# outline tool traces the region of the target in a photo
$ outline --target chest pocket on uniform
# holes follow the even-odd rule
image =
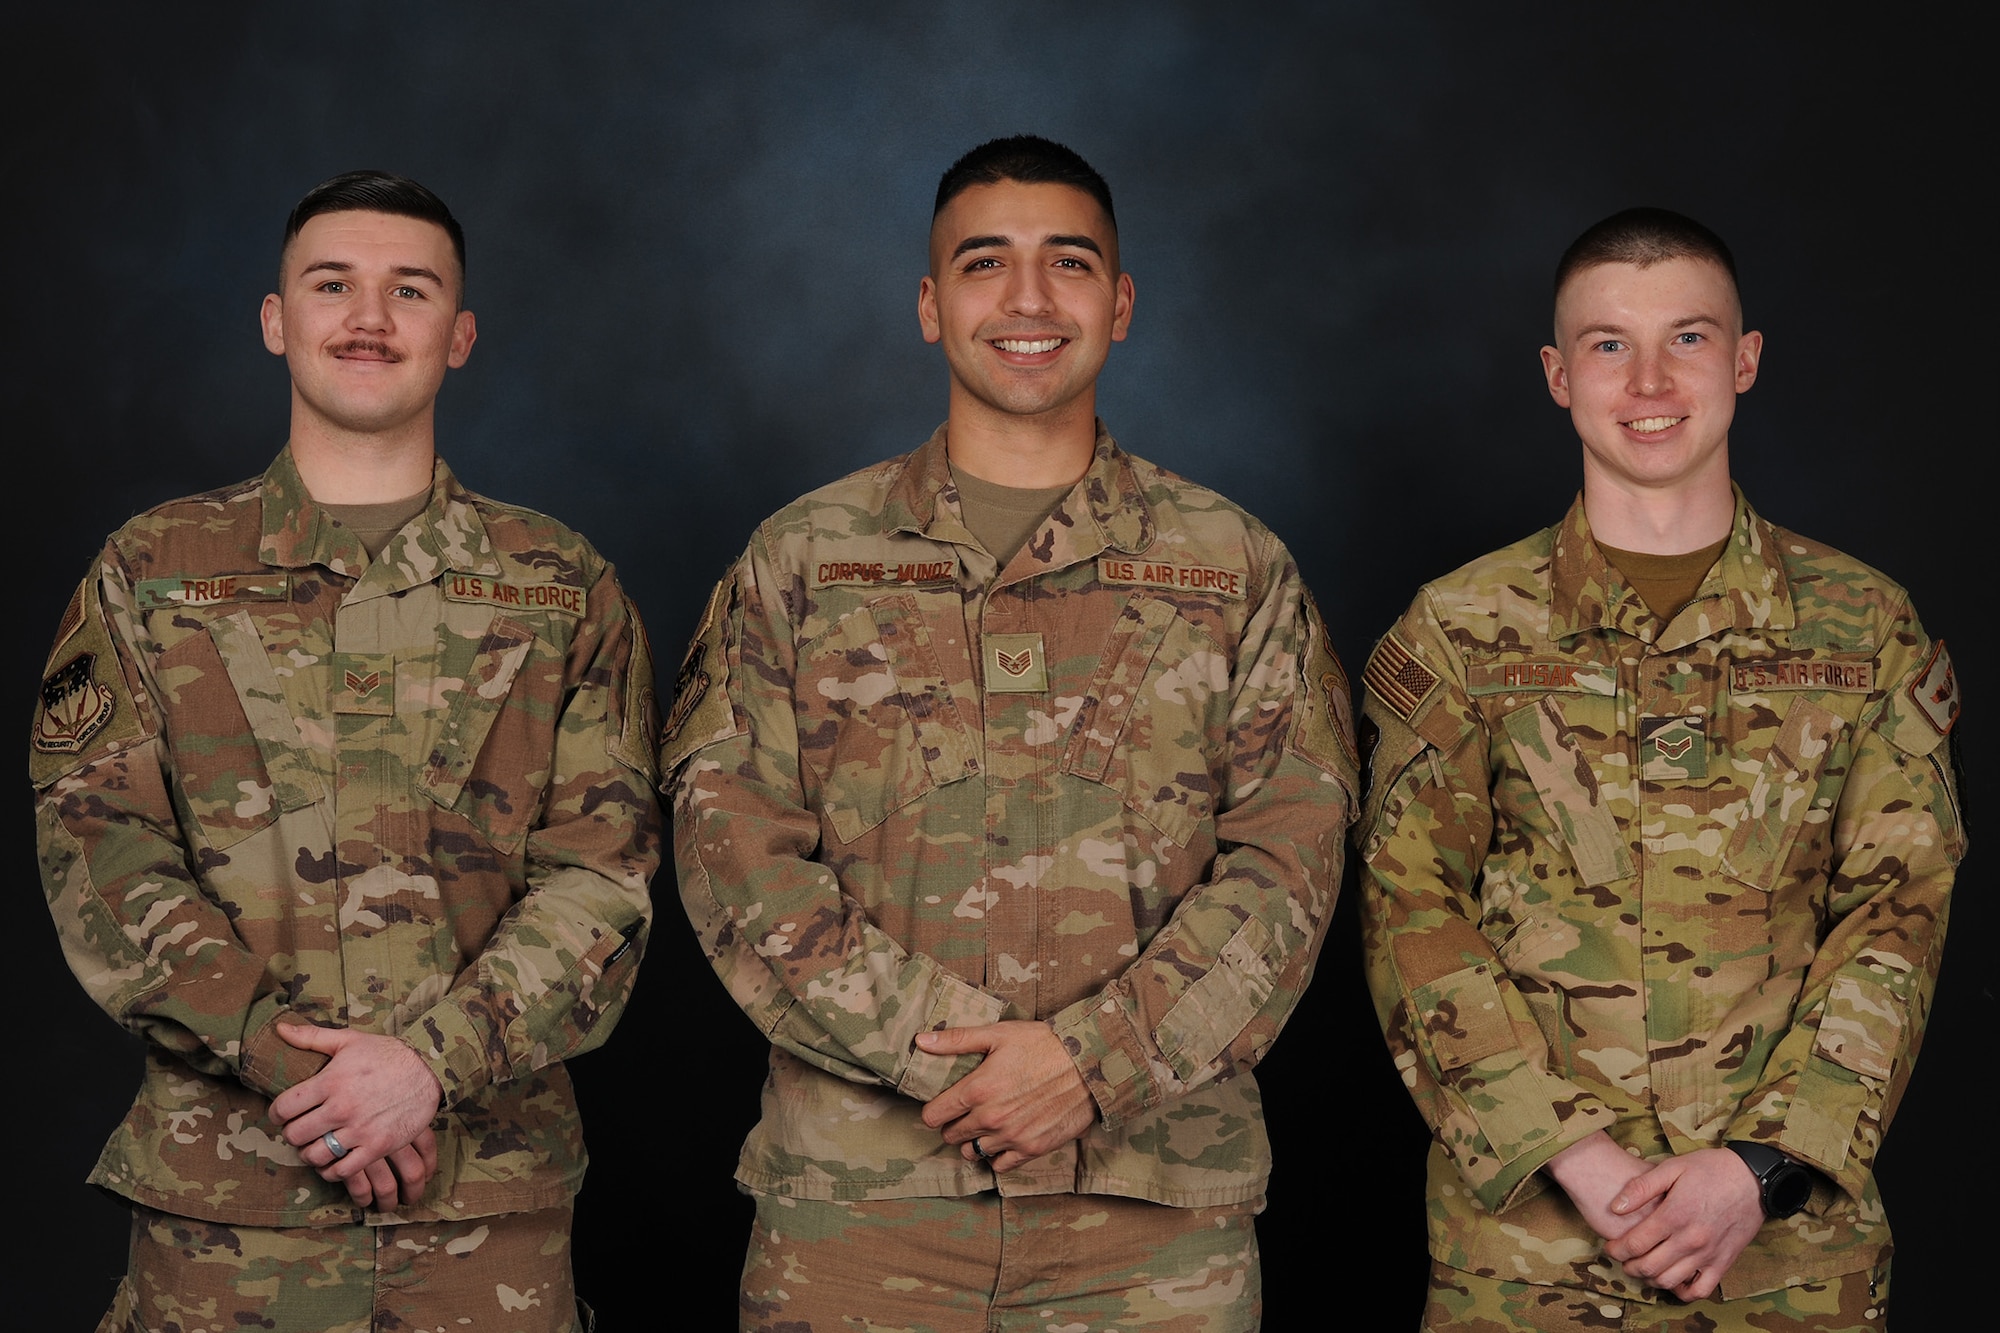
[[[457,633],[448,623],[442,634],[432,698],[447,707],[423,767],[423,788],[436,803],[467,818],[493,846],[510,852],[517,847],[539,808],[541,793],[548,781],[553,732],[561,711],[564,693],[561,653],[542,643],[534,627],[515,618],[495,616],[480,634]]]
[[[880,597],[851,613],[799,652],[795,700],[800,757],[814,780],[810,794],[843,843],[854,839],[926,792],[978,771],[973,744],[939,665],[929,629],[911,595]]]
[[[1773,890],[1813,808],[1820,778],[1847,724],[1844,719],[1802,695],[1793,700],[1775,740],[1767,750],[1764,765],[1754,778],[1722,858],[1723,870],[1729,877],[1753,888]]]
[[[205,632],[189,633],[160,655],[155,675],[166,698],[165,727],[180,792],[204,839],[216,850],[227,848],[274,822],[283,813],[324,800],[325,788],[299,737],[298,728],[250,612],[242,611],[208,621]]]
[[[1577,871],[1586,885],[1603,885],[1630,877],[1634,866],[1623,834],[1609,807],[1587,753],[1574,732],[1564,710],[1612,709],[1610,700],[1574,698],[1559,706],[1554,695],[1544,695],[1537,703],[1517,709],[1504,718],[1504,726],[1513,743],[1513,756],[1535,789],[1548,820],[1547,834],[1568,849]]]
[[[1105,784],[1118,791],[1124,804],[1181,847],[1213,813],[1217,781],[1209,767],[1210,757],[1223,754],[1231,682],[1229,657],[1205,633],[1179,616],[1171,602],[1141,593],[1127,603],[1107,645],[1106,655],[1073,726],[1062,764],[1063,771]]]

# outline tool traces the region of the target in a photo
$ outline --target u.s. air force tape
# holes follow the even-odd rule
[[[1412,651],[1390,634],[1380,641],[1371,655],[1364,672],[1364,685],[1404,722],[1409,722],[1438,681],[1438,675],[1420,662]]]

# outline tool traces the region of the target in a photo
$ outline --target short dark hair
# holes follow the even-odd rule
[[[1734,260],[1726,244],[1713,230],[1686,216],[1663,208],[1637,207],[1617,212],[1586,229],[1565,251],[1555,271],[1554,295],[1557,300],[1568,281],[1581,271],[1607,264],[1629,264],[1642,269],[1672,259],[1701,259],[1719,266],[1729,279],[1741,307],[1741,295]]]
[[[1063,184],[1086,192],[1100,205],[1115,235],[1117,227],[1110,188],[1101,175],[1073,149],[1038,135],[1017,135],[989,140],[968,151],[947,169],[939,183],[933,210],[933,221],[952,199],[971,187],[1011,181],[1023,184]]]
[[[429,189],[411,178],[377,170],[358,170],[341,173],[313,187],[297,203],[286,220],[281,255],[310,219],[321,214],[350,211],[369,211],[430,221],[441,227],[449,237],[459,269],[458,298],[463,301],[465,250],[464,231],[445,203]],[[278,289],[283,292],[284,276],[282,258]]]

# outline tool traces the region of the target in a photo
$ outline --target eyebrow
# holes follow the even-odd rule
[[[438,274],[428,268],[412,265],[401,265],[390,270],[393,276],[425,279],[441,288],[445,287],[444,282]],[[345,274],[353,272],[355,266],[347,262],[328,259],[316,261],[299,272],[302,278],[317,272],[327,272]]]
[[[1103,258],[1103,250],[1091,236],[1079,234],[1051,234],[1040,243],[1044,247],[1064,247],[1084,249]],[[955,260],[971,250],[991,248],[1007,248],[1015,243],[1009,238],[999,235],[982,235],[965,238],[954,248],[951,258]]]
[[[1678,331],[1700,324],[1710,325],[1720,329],[1728,327],[1719,318],[1706,314],[1693,314],[1673,321],[1669,327]],[[1611,335],[1619,337],[1629,336],[1625,326],[1605,323],[1588,326],[1577,331],[1576,337],[1582,338],[1594,335]]]

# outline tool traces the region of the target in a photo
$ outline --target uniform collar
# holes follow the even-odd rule
[[[1157,526],[1131,463],[1099,419],[1092,461],[1085,474],[1051,512],[1042,529],[1028,540],[1034,548],[1053,532],[1052,548],[1045,554],[1036,550],[1036,557],[1051,567],[1065,566],[1094,556],[1107,549],[1135,555],[1151,546]],[[926,443],[907,457],[889,493],[883,516],[887,530],[912,532],[934,540],[968,544],[974,540],[962,521],[947,455],[947,426],[940,425]]]
[[[1691,602],[1670,622],[1664,624],[1603,554],[1593,538],[1580,493],[1555,531],[1550,580],[1550,633],[1558,640],[1590,630],[1613,629],[1669,651],[1731,629],[1789,630],[1795,623],[1795,612],[1775,530],[1754,512],[1740,489],[1732,484],[1735,506],[1731,538]]]
[[[498,576],[501,570],[473,500],[441,458],[434,460],[431,498],[425,510],[390,541],[372,565],[356,535],[341,526],[308,494],[288,446],[270,466],[261,481],[263,524],[259,558],[272,567],[301,568],[317,565],[353,578],[375,572],[369,583],[382,583],[384,592],[429,582],[445,571]]]

